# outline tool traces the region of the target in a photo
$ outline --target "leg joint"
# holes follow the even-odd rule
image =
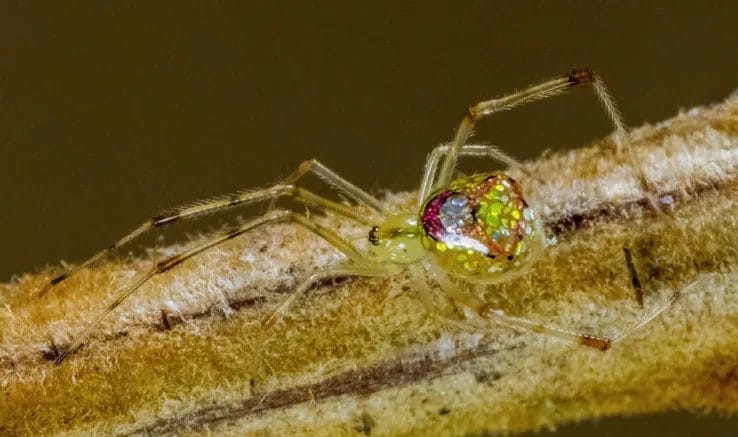
[[[156,268],[156,273],[159,274],[163,273],[171,269],[177,265],[183,262],[186,258],[181,255],[175,255],[157,263]]]
[[[584,334],[579,337],[579,343],[585,346],[591,347],[603,351],[605,351],[609,349],[611,345],[611,340],[606,338],[602,338]]]
[[[278,185],[276,188],[276,194],[279,195],[289,195],[287,196],[295,195],[298,190],[298,188],[295,184],[289,183],[291,184],[282,185]]]
[[[62,281],[68,277],[68,273],[64,273],[57,276],[50,281],[51,285],[55,285]]]
[[[597,76],[595,72],[591,69],[587,68],[573,68],[569,73],[568,77],[569,83],[573,86],[581,84],[591,83],[595,82]]]
[[[312,169],[318,162],[316,158],[310,158],[306,160],[305,160],[299,165],[299,169],[300,173],[306,173]]]
[[[472,123],[476,123],[477,122],[479,118],[479,114],[478,105],[474,105],[467,108],[464,118],[468,121]]]
[[[285,209],[279,209],[273,210],[268,212],[264,217],[265,221],[293,220],[296,214],[293,211]]]
[[[151,224],[155,227],[160,227],[174,222],[179,219],[179,211],[173,211],[175,212],[161,214],[151,218]]]

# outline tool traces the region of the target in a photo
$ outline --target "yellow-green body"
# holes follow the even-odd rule
[[[457,179],[446,188],[436,193],[427,200],[419,218],[422,232],[421,242],[437,264],[453,276],[477,283],[494,283],[508,280],[512,274],[522,272],[540,253],[545,244],[544,234],[533,211],[524,200],[520,186],[514,179],[500,173],[485,173]]]

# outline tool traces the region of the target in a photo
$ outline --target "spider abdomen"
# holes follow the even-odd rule
[[[435,257],[439,264],[450,273],[473,281],[489,283],[508,279],[506,274],[524,269],[542,248],[542,233],[532,210],[524,199],[520,185],[507,175],[493,173],[475,175],[458,179],[428,200],[420,215],[420,222],[424,232],[424,245]]]

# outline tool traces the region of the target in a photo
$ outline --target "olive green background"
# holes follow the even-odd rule
[[[361,4],[289,2],[66,2],[0,2],[0,281],[63,260],[78,262],[111,242],[158,210],[208,196],[271,183],[306,158],[314,156],[360,185],[375,191],[415,188],[425,154],[435,145],[450,138],[467,105],[566,72],[573,66],[591,66],[603,74],[630,125],[659,121],[686,107],[722,100],[738,87],[738,4],[734,2],[584,2],[486,2],[434,4],[386,3]],[[609,132],[610,126],[590,91],[580,91],[496,116],[480,125],[477,138],[497,144],[518,158],[535,158],[542,150],[582,145]],[[707,425],[726,431],[737,422],[668,416],[640,422],[604,422],[603,429],[624,426],[644,432],[650,426],[688,422],[698,430]]]

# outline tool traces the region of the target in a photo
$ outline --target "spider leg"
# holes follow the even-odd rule
[[[292,305],[296,300],[320,282],[333,278],[345,276],[380,277],[384,277],[393,275],[399,272],[400,268],[396,265],[387,263],[377,263],[366,260],[360,260],[350,264],[345,264],[334,267],[323,269],[318,269],[312,272],[297,288],[297,289],[281,302],[276,310],[262,320],[262,326],[266,329],[271,328],[279,319]]]
[[[42,296],[52,287],[70,277],[143,234],[179,221],[189,219],[239,206],[243,206],[261,201],[283,197],[290,197],[302,203],[315,206],[323,210],[327,210],[371,227],[375,220],[365,214],[360,214],[356,209],[339,202],[324,198],[304,189],[291,184],[278,184],[269,188],[244,192],[239,192],[202,201],[180,207],[158,215],[151,218],[110,246],[104,249],[77,266],[53,278],[38,294]]]
[[[396,265],[387,263],[375,263],[368,260],[344,264],[329,268],[315,270],[305,278],[295,290],[276,307],[278,308],[262,319],[261,324],[262,329],[256,337],[253,342],[249,342],[249,346],[252,350],[258,362],[263,362],[274,372],[273,368],[262,351],[269,338],[269,331],[281,318],[297,300],[323,281],[344,276],[383,277],[391,276],[399,272],[400,268]]]
[[[618,342],[626,338],[634,332],[644,327],[670,308],[671,308],[676,301],[681,295],[685,289],[694,284],[691,284],[686,287],[670,293],[663,298],[655,305],[646,312],[634,323],[613,337],[613,343]]]
[[[359,269],[362,262],[366,262],[366,257],[352,245],[332,231],[309,220],[306,216],[287,210],[275,210],[252,220],[224,234],[213,238],[198,246],[184,252],[174,255],[159,262],[150,270],[122,290],[110,304],[71,342],[69,347],[57,358],[56,363],[61,363],[67,355],[79,347],[88,336],[101,322],[105,317],[148,281],[154,277],[168,271],[185,261],[207,250],[239,236],[249,231],[267,224],[276,222],[291,221],[304,227],[325,240],[340,251],[352,262],[358,264],[355,266],[346,266],[346,272],[350,271],[350,267]]]
[[[689,293],[693,287],[710,279],[720,276],[720,273],[702,274],[692,281],[671,291],[660,299],[656,304],[645,313],[634,323],[618,334],[613,338],[613,342],[618,342],[626,338],[634,332],[642,328],[647,325],[662,314],[671,308],[680,297]]]
[[[502,311],[491,308],[489,304],[477,297],[472,293],[466,292],[457,287],[446,274],[435,269],[430,271],[433,278],[441,287],[445,294],[457,302],[471,309],[478,315],[501,325],[530,332],[538,333],[570,341],[604,351],[610,348],[612,340],[608,338],[587,333],[573,331],[543,324],[533,320],[505,315]]]
[[[439,162],[447,153],[450,146],[447,144],[442,144],[434,148],[427,157],[420,186],[418,202],[418,208],[422,207],[425,200],[431,193],[432,188],[433,189]],[[487,157],[506,164],[510,167],[519,168],[525,172],[517,160],[503,152],[495,146],[491,145],[479,145],[463,144],[459,152],[459,156]]]
[[[498,98],[480,102],[470,107],[462,120],[450,145],[436,184],[434,188],[448,185],[455,173],[458,158],[462,147],[468,140],[477,122],[482,118],[497,112],[509,110],[521,105],[557,95],[558,95],[575,86],[587,84],[591,84],[604,109],[611,121],[619,137],[624,137],[627,133],[623,120],[603,81],[594,71],[587,69],[573,69],[569,74],[535,85],[521,91]],[[642,183],[648,182],[639,174]],[[636,163],[635,157],[632,162]]]
[[[459,319],[458,315],[447,305],[439,305],[430,295],[431,290],[428,286],[426,273],[421,267],[415,266],[410,266],[410,270],[411,276],[415,284],[417,291],[415,296],[424,306],[430,315],[449,325],[454,326],[459,329],[468,331],[474,329]]]
[[[281,181],[282,184],[294,184],[305,175],[308,173],[312,173],[329,185],[331,187],[347,195],[350,199],[359,204],[363,204],[371,208],[376,212],[387,213],[386,209],[379,200],[354,184],[339,175],[316,159],[312,158],[302,162],[293,172]]]

